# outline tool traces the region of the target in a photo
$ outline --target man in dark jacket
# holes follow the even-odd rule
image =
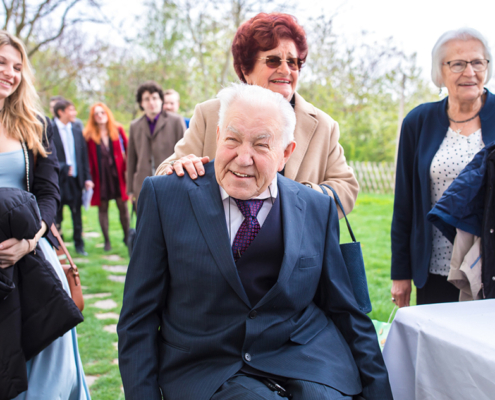
[[[57,226],[59,229],[63,219],[63,206],[68,204],[71,210],[73,225],[73,236],[75,244],[76,252],[82,255],[87,255],[82,237],[82,219],[81,215],[82,197],[82,189],[90,190],[94,185],[91,179],[86,143],[82,134],[81,126],[74,123],[77,113],[73,104],[66,100],[58,102],[54,108],[55,117],[53,126],[54,138],[54,142],[60,166],[60,188],[62,200],[62,204],[57,214]]]

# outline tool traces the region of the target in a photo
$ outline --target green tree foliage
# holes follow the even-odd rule
[[[58,93],[74,101],[83,120],[87,117],[90,105],[96,101],[105,101],[113,111],[117,120],[126,126],[141,113],[135,98],[136,88],[146,80],[156,80],[164,89],[173,88],[181,94],[181,114],[191,117],[195,105],[211,98],[225,85],[239,80],[232,66],[231,44],[235,33],[242,22],[259,12],[283,11],[295,14],[295,9],[283,0],[205,0],[201,2],[190,0],[148,0],[143,14],[136,18],[135,25],[140,29],[124,49],[88,39],[82,32],[67,32],[39,48],[31,58],[36,71],[37,87],[44,104],[48,105],[48,98]],[[306,65],[302,71],[298,90],[305,99],[328,114],[340,124],[340,141],[349,160],[393,161],[402,118],[414,107],[421,103],[439,99],[422,76],[421,70],[417,67],[415,55],[408,55],[396,48],[392,39],[373,41],[372,35],[363,32],[358,43],[351,44],[333,29],[334,16],[321,15],[304,22],[310,49]],[[96,7],[100,3],[92,0],[84,0]]]
[[[331,116],[339,123],[341,135],[340,140],[348,159],[366,161],[394,161],[397,134],[402,118],[400,117],[401,95],[408,99],[404,106],[406,112],[422,102],[435,100],[434,96],[420,75],[421,71],[416,66],[415,55],[406,56],[395,47],[391,38],[385,41],[369,43],[367,35],[363,32],[360,46],[345,46],[343,37],[336,35],[333,31],[332,19],[321,16],[314,19],[308,24],[312,29],[307,32],[310,49],[307,65],[303,71],[299,91],[304,98]],[[402,85],[404,75],[406,84]]]

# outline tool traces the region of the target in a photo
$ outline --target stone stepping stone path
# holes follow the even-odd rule
[[[118,365],[118,359],[114,359],[112,362],[113,363],[111,364]]]
[[[85,377],[88,388],[90,388],[96,381],[99,377],[100,376],[96,376],[86,375]]]
[[[73,258],[73,260],[76,265],[79,264],[85,264],[90,262],[90,260],[89,259],[79,258]]]
[[[102,243],[98,243],[93,247],[98,248],[103,248],[104,246],[104,244]]]
[[[106,332],[110,333],[117,334],[117,324],[110,324],[112,325],[107,325],[103,328]]]
[[[100,309],[107,310],[108,310],[116,308],[118,306],[116,302],[115,301],[111,299],[106,299],[108,300],[100,300],[90,306],[95,307]]]
[[[97,238],[101,237],[101,233],[95,232],[84,232],[83,235],[83,237],[88,238]]]
[[[118,351],[118,342],[114,342],[113,345],[116,351],[117,349]]]
[[[126,279],[125,275],[111,275],[107,277],[109,278],[108,279],[114,282],[123,283],[125,283],[125,279]]]
[[[128,267],[124,265],[117,265],[113,266],[103,265],[102,268],[107,271],[114,273],[127,273],[127,271]]]
[[[108,297],[112,294],[110,293],[98,293],[96,294],[83,294],[84,299],[87,300],[95,298],[103,298]]]
[[[110,313],[101,313],[95,314],[95,317],[100,320],[113,319],[118,320],[120,315],[113,312],[108,312]]]
[[[118,255],[103,255],[102,258],[109,261],[121,261],[124,259]]]

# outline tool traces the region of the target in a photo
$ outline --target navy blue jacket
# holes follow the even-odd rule
[[[72,133],[73,133],[77,167],[77,180],[81,189],[84,188],[84,182],[92,179],[89,166],[89,161],[86,142],[83,136],[82,129],[82,124],[74,123],[72,125]],[[70,191],[70,187],[67,186],[66,178],[68,175],[69,166],[66,162],[66,156],[62,140],[57,126],[54,121],[52,124],[54,146],[56,147],[56,152],[60,166],[60,189],[62,193]]]
[[[372,322],[358,308],[339,246],[339,225],[336,207],[331,198],[284,177],[278,176],[278,186],[281,203],[284,255],[278,279],[272,288],[252,307],[242,284],[233,258],[223,206],[212,163],[205,165],[206,175],[195,180],[174,175],[146,178],[140,195],[136,240],[126,280],[122,312],[118,326],[119,342],[119,363],[127,400],[161,400],[160,388],[166,400],[188,399],[208,400],[223,383],[240,370],[245,362],[257,370],[278,376],[313,381],[328,385],[350,395],[362,393],[367,400],[392,399],[388,378]]]
[[[494,280],[495,272],[495,253],[493,233],[495,225],[494,211],[495,207],[495,197],[493,191],[495,184],[495,177],[493,165],[495,164],[495,142],[492,142],[479,152],[449,187],[427,216],[428,220],[432,223],[453,243],[457,228],[481,237],[482,272],[483,294],[484,298],[495,298],[495,284]]]
[[[483,216],[485,208],[485,188],[488,156],[495,150],[495,143],[491,143],[479,152],[474,158],[465,168],[446,191],[428,214],[427,219],[436,226],[449,241],[453,243],[455,238],[457,228],[477,236],[481,236]]]
[[[426,220],[426,216],[431,209],[430,176],[430,169],[431,163],[447,132],[449,125],[446,109],[448,97],[438,102],[422,104],[411,111],[404,120],[402,125],[397,164],[394,209],[391,234],[392,248],[392,261],[391,276],[393,280],[408,279],[413,279],[417,288],[423,287],[427,280],[432,247],[432,224]],[[487,90],[486,101],[480,115],[483,143],[488,144],[495,140],[495,96]]]

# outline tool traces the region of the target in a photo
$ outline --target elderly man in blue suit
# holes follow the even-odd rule
[[[358,394],[368,400],[392,399],[388,378],[372,323],[358,308],[339,246],[339,228],[336,206],[331,198],[277,174],[291,155],[296,145],[293,139],[295,116],[290,104],[281,95],[257,86],[237,84],[222,90],[218,95],[221,101],[215,161],[205,166],[205,175],[196,180],[175,175],[146,178],[138,207],[137,237],[127,276],[122,311],[118,327],[119,341],[119,362],[126,398],[134,400],[210,400],[243,399],[250,400],[290,398],[297,400],[351,399]]]

